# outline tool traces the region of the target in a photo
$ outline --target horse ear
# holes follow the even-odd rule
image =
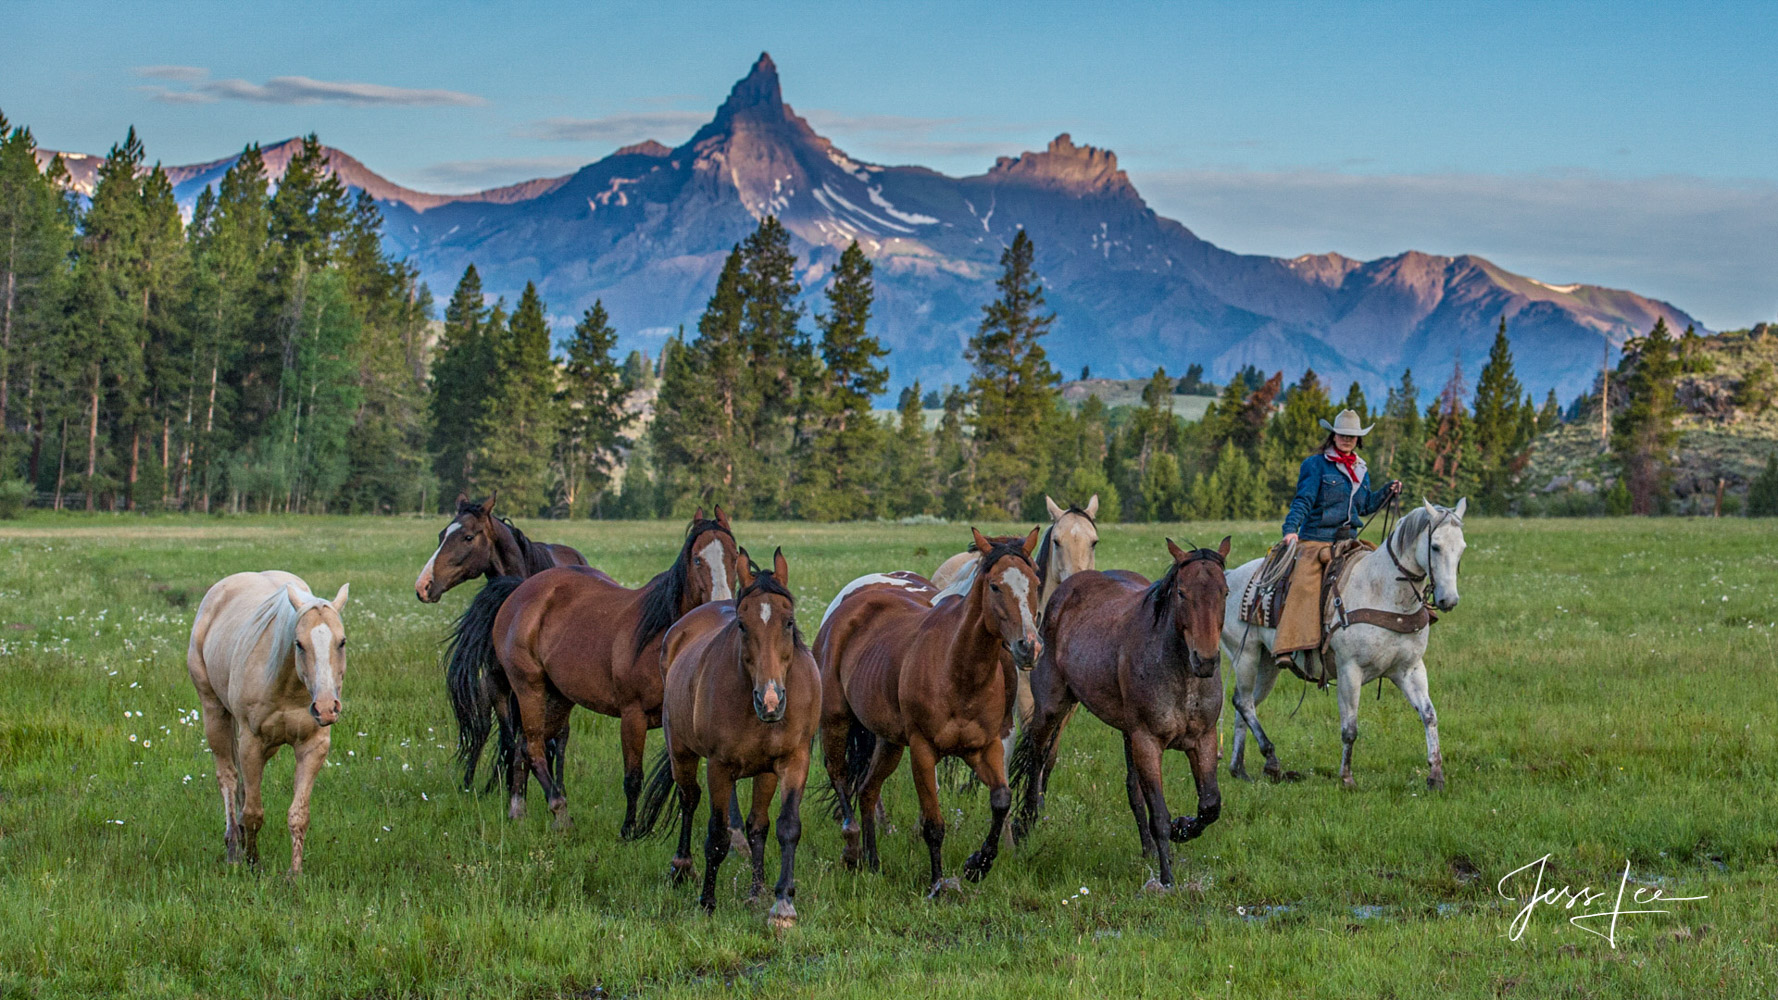
[[[1035,552],[1041,536],[1041,526],[1035,526],[1027,536],[1023,544],[1023,550],[1027,557],[1031,556]]]
[[[738,557],[737,576],[742,590],[752,587],[755,577],[752,560],[744,548],[737,548]]]
[[[340,589],[330,603],[338,614],[343,609],[347,602],[349,594],[349,583],[345,583]]]
[[[696,509],[693,516],[693,520],[698,521],[706,520],[706,514],[703,506],[699,505]]]
[[[986,554],[992,550],[992,542],[978,530],[972,526],[973,544],[974,549],[982,554]]]
[[[1065,514],[1065,510],[1058,505],[1050,496],[1046,494],[1045,499],[1046,509],[1052,521],[1060,519]]]
[[[1226,559],[1230,551],[1231,543],[1231,536],[1225,536],[1222,540],[1218,549],[1219,556]]]
[[[293,608],[300,612],[305,604],[304,598],[307,596],[294,584],[288,584],[286,588],[286,596]]]
[[[773,576],[779,584],[788,587],[788,566],[780,546],[775,550],[773,558]]]
[[[729,518],[719,504],[715,506],[715,521],[719,527],[726,531],[730,530]]]
[[[1436,515],[1437,511],[1435,506],[1430,501],[1430,500],[1423,497],[1424,509],[1428,515]]]
[[[461,489],[456,499],[456,508],[459,513],[469,506],[471,506],[471,501],[466,491]]]
[[[1166,543],[1169,553],[1175,563],[1182,562],[1186,556],[1186,552],[1179,547],[1171,538],[1167,538]]]
[[[484,513],[491,515],[496,504],[498,495],[497,489],[490,493],[489,497],[483,504]]]
[[[1467,496],[1459,500],[1454,510],[1455,515],[1460,521],[1463,517],[1467,506]]]
[[[1099,495],[1095,493],[1091,497],[1084,509],[1089,519],[1096,519],[1099,502]]]

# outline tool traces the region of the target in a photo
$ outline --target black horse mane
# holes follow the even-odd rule
[[[1193,563],[1205,559],[1213,560],[1220,566],[1226,565],[1224,558],[1216,549],[1199,548],[1188,551],[1184,560],[1173,564],[1165,575],[1151,584],[1143,596],[1143,600],[1150,605],[1154,623],[1158,626],[1165,615],[1167,606],[1166,596],[1173,591],[1180,570]]]
[[[555,566],[554,558],[544,544],[532,541],[506,517],[496,518],[511,534],[520,553],[524,568],[522,575],[527,576],[534,575]]]
[[[713,530],[732,536],[728,530],[713,520],[699,518],[690,525],[675,563],[650,581],[643,599],[641,615],[636,630],[635,648],[638,654],[651,641],[662,634],[677,621],[687,585],[692,543],[705,532]]]

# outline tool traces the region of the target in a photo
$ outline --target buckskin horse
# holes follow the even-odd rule
[[[931,864],[931,896],[959,885],[943,875],[942,854],[945,826],[940,808],[935,767],[941,757],[961,757],[989,790],[991,816],[989,836],[964,865],[963,876],[977,882],[991,870],[1011,802],[1002,741],[1010,730],[1014,691],[1013,670],[1029,670],[1042,647],[1037,628],[1039,582],[1032,558],[1040,532],[1035,527],[1027,537],[989,538],[972,529],[980,566],[966,592],[942,597],[927,579],[912,573],[872,574],[850,582],[828,607],[815,644],[823,679],[822,738],[826,769],[837,798],[848,868],[864,860],[874,872],[879,866],[874,819],[882,785],[908,750]]]
[[[235,573],[211,586],[199,606],[187,650],[188,671],[199,696],[206,739],[212,753],[224,809],[226,860],[259,864],[257,836],[264,819],[261,790],[264,767],[283,744],[292,745],[296,756],[292,802],[288,811],[292,876],[301,873],[312,788],[331,746],[330,728],[342,711],[340,696],[346,664],[346,634],[340,614],[348,599],[349,585],[343,585],[331,601],[316,597],[301,578],[282,571]]]
[[[466,581],[484,575],[490,580],[503,576],[528,577],[551,567],[588,565],[582,554],[570,546],[532,541],[511,523],[493,515],[498,491],[479,503],[470,501],[466,494],[458,494],[454,519],[439,532],[439,544],[416,577],[415,594],[422,603],[437,603],[447,591]]]
[[[774,553],[771,570],[755,572],[742,549],[738,572],[740,589],[736,600],[705,604],[680,619],[662,639],[662,658],[666,666],[662,721],[666,746],[650,778],[638,825],[639,835],[653,827],[669,795],[677,788],[681,823],[671,870],[676,883],[694,877],[690,840],[699,799],[698,766],[705,759],[711,812],[705,844],[705,870],[700,905],[713,913],[718,870],[730,849],[729,808],[739,779],[752,778],[752,804],[744,829],[752,866],[752,899],[763,890],[768,811],[776,790],[783,792],[778,821],[781,866],[768,921],[780,930],[795,923],[795,856],[801,830],[800,815],[812,745],[820,722],[821,676],[795,622],[795,601],[788,587],[788,567],[780,549]]]
[[[1427,503],[1403,516],[1381,547],[1357,558],[1338,589],[1339,615],[1324,643],[1337,677],[1342,743],[1341,782],[1354,788],[1350,759],[1358,733],[1357,714],[1363,684],[1388,676],[1418,713],[1424,725],[1429,766],[1427,785],[1435,790],[1444,787],[1444,776],[1435,709],[1429,694],[1424,660],[1433,606],[1447,612],[1459,604],[1458,569],[1466,544],[1461,526],[1467,502],[1464,498],[1452,509]],[[1246,734],[1250,731],[1266,758],[1265,774],[1275,780],[1283,776],[1273,744],[1259,724],[1256,709],[1271,691],[1279,671],[1269,650],[1276,630],[1241,621],[1241,593],[1264,559],[1256,559],[1230,572],[1231,594],[1226,604],[1221,644],[1230,654],[1235,681],[1231,702],[1237,714],[1230,774],[1245,779],[1244,756]]]
[[[1173,884],[1170,841],[1186,842],[1202,833],[1220,814],[1220,795],[1216,780],[1222,683],[1219,671],[1223,608],[1227,592],[1224,567],[1231,540],[1225,536],[1218,549],[1181,549],[1169,538],[1170,570],[1154,583],[1128,571],[1078,573],[1057,590],[1043,623],[1044,650],[1030,676],[1035,705],[1013,760],[1013,782],[1024,792],[1014,830],[1023,838],[1038,819],[1062,732],[1077,703],[1123,734],[1127,793],[1144,853],[1158,862],[1159,874],[1147,887],[1165,889]],[[1190,763],[1199,799],[1195,816],[1171,819],[1163,792],[1162,753],[1169,749],[1184,751]]]
[[[460,741],[473,740],[478,722],[485,740],[489,693],[481,678],[497,672],[516,699],[522,738],[509,749],[510,817],[523,817],[527,769],[539,778],[558,829],[570,826],[563,790],[550,771],[546,755],[547,738],[560,730],[574,704],[619,719],[627,804],[621,835],[633,838],[647,730],[659,727],[662,695],[660,638],[674,622],[701,603],[731,598],[737,571],[737,549],[726,514],[718,507],[712,520],[700,508],[690,524],[675,563],[638,589],[627,588],[580,566],[550,569],[524,580],[505,594],[485,587],[465,616],[492,622],[474,654],[454,657],[450,666]]]

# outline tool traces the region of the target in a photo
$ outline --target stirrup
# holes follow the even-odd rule
[[[1275,664],[1288,669],[1294,674],[1304,681],[1314,682],[1318,679],[1309,676],[1303,661],[1304,657],[1300,657],[1295,653],[1276,653],[1275,658]]]

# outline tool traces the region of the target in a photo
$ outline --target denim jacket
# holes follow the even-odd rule
[[[1358,459],[1357,468],[1359,482],[1354,484],[1340,465],[1319,452],[1302,461],[1296,491],[1283,524],[1283,534],[1295,532],[1305,541],[1333,542],[1338,527],[1345,523],[1356,529],[1362,526],[1364,517],[1376,511],[1388,497],[1387,491],[1372,491],[1364,460]]]

